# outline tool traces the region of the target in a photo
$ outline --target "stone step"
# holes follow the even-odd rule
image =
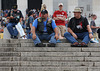
[[[0,67],[0,71],[12,71],[12,68],[10,67]]]
[[[0,46],[1,46],[5,44],[6,46],[8,44],[10,46],[9,42],[10,43],[14,45],[15,43],[16,45],[19,44],[23,46],[23,45],[27,46],[26,45],[30,46],[28,45],[35,46],[31,44],[33,44],[33,43],[32,39],[0,39],[0,43],[1,41]],[[99,46],[100,46],[100,42],[99,44],[93,43],[88,44],[91,46]],[[70,43],[65,39],[60,40],[63,42],[61,43],[58,44],[66,43]],[[49,43],[47,41],[43,41],[45,43]],[[80,41],[79,39],[78,41]],[[95,44],[96,45],[94,45],[94,44]]]
[[[34,43],[0,43],[0,47],[34,47]],[[69,43],[58,43],[57,42],[56,47],[70,47],[71,44]],[[87,45],[90,47],[100,47],[100,44],[98,43],[92,43]],[[45,44],[47,44],[46,42]]]
[[[31,66],[37,67],[41,67],[45,66],[50,67],[48,66],[57,67],[65,66],[68,67],[77,67],[82,66],[93,67],[94,66],[99,67],[100,66],[100,62],[73,62],[59,61],[1,61],[0,63],[0,67],[10,67],[14,66],[12,67],[19,66],[24,66],[33,67]]]
[[[82,47],[84,48],[78,47],[52,47],[54,48],[50,47],[16,47],[11,50],[15,49],[13,50],[16,52],[100,52],[100,48],[98,47],[87,47],[89,48]]]
[[[72,56],[73,57],[100,57],[100,52],[21,52],[21,56],[25,56],[36,57],[60,57],[58,56],[68,57]]]
[[[30,67],[51,67],[49,66],[54,67],[100,67],[100,62],[73,62],[59,61],[1,61],[0,63],[0,67],[27,67],[25,68]]]
[[[81,61],[88,62],[100,62],[100,57],[13,57],[13,61],[60,61],[73,62],[83,62]]]
[[[33,43],[33,40],[31,39],[0,39],[0,42],[3,43]],[[66,41],[65,37],[64,39],[59,39],[63,42],[61,43],[69,43],[67,39]],[[43,40],[45,41],[41,41],[45,43],[49,41],[47,41]],[[79,43],[80,42],[82,41],[78,39]],[[100,42],[100,39],[99,40]]]
[[[81,57],[86,57],[91,56],[91,52],[90,54],[90,52],[21,52],[21,56],[25,56],[34,57],[61,57],[59,56],[66,57],[72,56],[75,57],[73,56],[78,57],[80,56]],[[92,55],[93,57],[94,56],[96,55]],[[99,54],[98,53],[98,55],[99,55]]]
[[[20,66],[18,65],[23,66],[32,66],[36,67],[40,66],[38,67],[42,66],[40,67],[46,66],[50,67],[48,66],[59,67],[63,66],[70,67],[77,67],[81,66],[92,67],[100,67],[100,62],[79,62],[81,61],[77,62],[73,62],[59,61],[23,61],[17,62],[15,60],[14,63],[12,62],[11,65],[14,64],[15,62],[15,65],[17,65]],[[10,65],[10,61],[8,64]],[[6,64],[6,62],[3,63]],[[2,63],[1,62],[1,64],[2,64]],[[17,63],[18,64],[16,64],[16,63]]]
[[[93,57],[98,56],[100,56],[99,53],[100,55],[100,52],[0,52],[0,57],[9,56],[15,56],[20,57],[21,56],[34,57],[91,57],[92,56]]]
[[[85,61],[85,58],[86,57],[17,57],[14,56],[10,57],[0,57],[0,61],[64,61],[68,62],[71,61],[69,62],[73,61],[72,62],[76,61],[74,62],[81,61]],[[87,60],[86,61],[90,61],[87,57]],[[97,58],[100,59],[100,57]],[[95,60],[96,62],[96,59]],[[99,61],[100,61],[100,60],[99,59]]]
[[[0,57],[0,61],[60,61],[73,62],[83,62],[81,61],[88,62],[100,62],[100,57],[20,57],[12,56],[9,56],[5,57]]]
[[[0,47],[0,52],[81,52],[82,50],[82,48],[80,48],[74,47],[76,48],[68,47]],[[95,49],[95,51],[99,51],[100,49],[98,47],[98,49],[94,48],[93,51]],[[92,52],[92,47],[91,50]],[[84,50],[85,52],[85,49]]]
[[[24,56],[29,57],[100,57],[100,52],[0,52],[0,57],[11,56],[24,57],[22,56],[26,57]]]
[[[0,67],[0,71],[100,71],[100,68],[98,67],[87,67],[83,66],[85,67]]]
[[[31,39],[0,39],[0,42],[3,43],[33,43],[33,40]],[[65,39],[61,39],[62,43],[70,43]],[[41,41],[45,43],[49,41],[47,41],[43,40],[45,41]],[[80,41],[79,39],[78,41]]]
[[[13,71],[100,71],[100,68],[98,67],[87,67],[83,66],[85,67],[81,66],[83,67],[79,66],[81,67],[15,67],[14,66]]]
[[[56,47],[70,47],[71,44],[69,43],[58,43],[57,42]],[[21,43],[21,47],[34,47],[34,44],[32,43]],[[100,47],[100,44],[98,43],[92,43],[87,45],[90,47]]]
[[[0,47],[0,52],[100,52],[100,48],[98,47],[81,47],[83,48],[79,47]]]
[[[19,52],[0,52],[0,57],[9,57],[13,56],[20,57],[21,55],[21,53]]]

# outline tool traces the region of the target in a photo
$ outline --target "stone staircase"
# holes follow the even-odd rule
[[[62,43],[58,43],[56,47],[34,47],[33,41],[32,40],[28,40],[27,38],[27,40],[17,39],[18,40],[12,39],[8,39],[4,40],[0,40],[0,71],[100,71],[100,44],[96,44],[96,43],[89,44],[89,47],[70,47],[70,43],[64,43],[68,41],[65,40],[61,40],[64,42]],[[45,41],[44,42],[47,44]]]

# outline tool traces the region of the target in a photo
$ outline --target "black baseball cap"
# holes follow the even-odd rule
[[[31,14],[35,14],[35,12],[33,11],[29,11],[28,16],[33,15]]]
[[[44,9],[41,11],[41,14],[48,14],[48,11]]]
[[[12,9],[17,9],[18,7],[18,5],[14,5],[13,4]]]

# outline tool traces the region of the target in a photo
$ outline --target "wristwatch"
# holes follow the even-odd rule
[[[92,34],[92,32],[89,32],[89,34]]]

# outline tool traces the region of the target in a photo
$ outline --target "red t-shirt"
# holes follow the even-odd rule
[[[41,12],[39,12],[39,17],[41,17]]]
[[[67,13],[65,11],[61,11],[57,10],[59,11],[55,11],[53,15],[53,17],[61,17],[65,16],[67,19]],[[56,25],[59,26],[57,25],[61,25],[65,26],[65,21],[59,20],[55,20]]]

